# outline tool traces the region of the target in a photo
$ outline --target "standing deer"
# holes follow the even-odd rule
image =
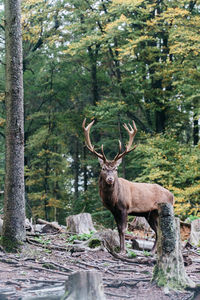
[[[84,132],[86,145],[88,149],[98,157],[101,166],[101,170],[99,180],[99,192],[104,206],[111,211],[116,221],[120,240],[120,251],[125,253],[125,232],[127,225],[127,216],[129,215],[145,217],[151,227],[156,235],[155,243],[153,249],[155,248],[157,240],[157,231],[158,203],[169,203],[173,204],[173,194],[169,191],[158,184],[140,183],[131,182],[122,178],[118,178],[117,169],[121,162],[123,157],[135,149],[136,147],[131,148],[135,136],[137,132],[136,126],[133,120],[133,128],[129,123],[129,127],[125,124],[123,125],[129,136],[129,141],[124,150],[121,154],[121,143],[119,140],[119,151],[113,160],[107,160],[103,150],[103,144],[101,147],[101,153],[98,153],[94,148],[90,140],[90,130],[94,122],[94,120],[85,128],[86,119],[85,118],[82,125]]]

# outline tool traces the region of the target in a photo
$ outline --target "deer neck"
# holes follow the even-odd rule
[[[100,196],[102,200],[104,205],[108,208],[111,206],[112,207],[114,207],[116,204],[118,200],[118,194],[119,184],[118,177],[116,177],[114,182],[112,185],[108,184],[107,183],[104,178],[100,175],[99,180],[99,190]]]

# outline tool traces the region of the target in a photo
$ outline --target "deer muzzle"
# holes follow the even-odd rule
[[[106,183],[110,185],[114,184],[114,176],[110,175],[109,174],[106,178]]]

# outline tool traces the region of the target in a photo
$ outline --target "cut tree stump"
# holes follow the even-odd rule
[[[103,289],[103,285],[102,278],[101,274],[95,271],[80,271],[70,275],[66,285],[66,293],[67,295],[65,299],[70,300],[106,300]]]
[[[189,278],[185,271],[183,258],[181,250],[180,229],[180,222],[179,218],[174,218],[173,207],[171,204],[165,203],[159,203],[158,206],[159,217],[158,220],[158,230],[157,253],[157,261],[156,265],[154,269],[153,276],[152,280],[156,282],[160,286],[171,289],[176,290],[180,290],[184,289],[188,287],[193,288],[195,287],[195,283]]]
[[[70,232],[72,232],[76,234],[88,234],[92,231],[96,232],[96,231],[93,224],[91,216],[89,213],[80,213],[82,214],[72,215],[66,218],[67,231]]]
[[[197,220],[192,221],[191,226],[191,231],[190,235],[189,242],[195,246],[196,246],[200,245],[200,219],[195,219]]]

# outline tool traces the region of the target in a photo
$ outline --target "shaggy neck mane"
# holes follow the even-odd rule
[[[103,202],[104,203],[106,207],[112,207],[117,203],[118,199],[118,195],[119,183],[118,178],[115,178],[115,180],[113,184],[111,185],[107,184],[104,178],[100,175],[99,180],[99,187],[100,197],[102,198]]]

